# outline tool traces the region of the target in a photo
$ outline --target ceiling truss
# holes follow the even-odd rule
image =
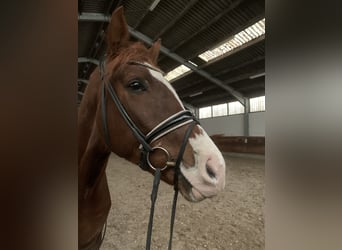
[[[233,96],[244,106],[246,102],[246,99],[243,94],[229,86],[222,81],[217,78],[213,77],[212,75],[190,63],[185,59],[175,53],[172,52],[167,48],[162,45],[160,51],[167,56],[189,68],[194,72],[213,83]],[[78,21],[105,22],[110,22],[110,15],[105,15],[98,13],[82,13],[78,15]],[[154,41],[150,38],[138,31],[131,27],[129,27],[129,33],[134,37],[144,42],[150,46]],[[98,60],[90,58],[78,58],[78,63],[86,62],[90,62],[98,65]]]

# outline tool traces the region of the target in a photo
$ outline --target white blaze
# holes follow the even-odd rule
[[[184,110],[184,107],[180,99],[175,90],[171,85],[163,76],[159,71],[153,70],[149,68],[148,69],[149,71],[152,76],[162,83],[172,92],[179,103]],[[147,62],[146,65],[151,66]]]
[[[189,139],[189,143],[193,149],[195,162],[193,167],[186,167],[181,163],[180,169],[185,178],[189,181],[192,186],[192,192],[190,195],[195,202],[201,196],[210,197],[215,195],[225,187],[225,168],[226,170],[225,162],[221,153],[214,143],[200,125],[197,125],[201,131],[199,134],[195,133],[195,137]],[[167,80],[163,76],[161,72],[147,68],[151,75],[167,87],[174,95],[180,105],[184,110],[184,107],[180,99],[175,90]],[[207,166],[209,166],[211,171],[215,173],[215,177],[209,175],[207,171]],[[151,67],[148,63],[144,63]]]

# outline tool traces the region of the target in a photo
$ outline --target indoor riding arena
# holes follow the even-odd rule
[[[162,70],[163,79],[157,78],[171,89],[185,110],[191,111],[191,122],[198,122],[222,155],[225,163],[225,188],[213,196],[198,202],[189,202],[182,194],[178,194],[172,241],[172,249],[177,250],[252,250],[265,249],[265,73],[265,2],[258,0],[173,0],[78,0],[78,102],[80,106],[87,95],[86,89],[91,83],[91,74],[99,66],[108,52],[106,32],[111,24],[112,13],[121,6],[128,26],[129,41],[140,41],[149,49],[160,38],[161,43],[156,66],[159,74]],[[109,188],[111,203],[104,234],[104,238],[100,249],[109,250],[136,250],[145,249],[151,205],[151,195],[154,179],[151,173],[143,170],[128,159],[121,157],[112,150],[105,172]],[[174,187],[161,180],[155,205],[151,244],[151,249],[168,249]],[[144,67],[151,72],[156,68],[150,64],[134,63]],[[212,147],[211,144],[202,143],[201,148]],[[113,104],[104,111],[110,114]],[[106,119],[110,131],[112,120]],[[123,139],[116,143],[126,144]],[[105,102],[113,102],[110,98]]]

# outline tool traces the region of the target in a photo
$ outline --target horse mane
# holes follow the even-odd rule
[[[96,126],[95,117],[97,113],[100,100],[100,91],[102,82],[100,75],[99,67],[96,67],[90,76],[88,85],[82,100],[80,107],[79,114],[82,114],[82,116],[79,115],[79,120],[82,124],[82,127],[79,128],[79,132],[82,136],[83,140],[79,148],[79,159],[80,161],[89,143],[90,138],[92,131]],[[111,69],[111,72],[115,72],[116,75],[124,74],[124,67],[128,62],[133,60],[136,61],[147,62],[151,64],[154,64],[152,59],[151,59],[149,51],[142,42],[132,42],[130,41],[123,46],[118,49],[115,53],[107,54],[105,59],[107,64],[111,62],[111,61],[116,60],[116,62]],[[88,121],[85,123],[81,121]],[[95,176],[90,179],[96,178]]]

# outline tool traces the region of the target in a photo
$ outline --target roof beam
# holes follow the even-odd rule
[[[184,74],[180,77],[172,80],[172,81],[173,86],[177,89],[177,93],[178,92],[192,86],[203,82],[205,80],[203,79],[199,80],[190,82],[184,82],[186,76],[188,76],[192,74],[192,72],[187,72]],[[216,73],[212,74],[216,77],[219,77],[225,74],[227,74],[243,67],[249,66],[262,60],[265,60],[265,56],[259,56],[257,57],[256,57],[251,60],[238,64],[233,67],[227,67],[227,69],[222,70],[221,69],[219,73]],[[205,64],[201,65],[199,68],[204,70],[212,64],[211,60]]]
[[[263,69],[259,70],[253,71],[238,75],[239,76],[232,77],[224,81],[222,81],[226,84],[230,84],[244,80],[250,80],[250,78],[251,76],[265,72],[265,71],[266,70]],[[210,85],[205,85],[207,86],[202,86],[204,87],[194,89],[194,86],[191,86],[187,89],[183,89],[182,91],[178,91],[180,97],[183,98],[189,96],[195,92],[204,92],[215,88],[214,86]]]
[[[257,89],[265,88],[265,83],[264,81],[262,82],[258,82],[252,85],[248,86],[243,86],[240,88],[238,89],[243,91],[244,91],[244,92]]]
[[[239,5],[242,1],[243,0],[238,0],[236,1],[231,3],[231,5],[224,10],[218,15],[217,15],[209,22],[205,25],[200,28],[200,29],[193,33],[181,42],[179,43],[170,50],[174,51],[175,50],[188,41],[215,23],[221,18],[233,9]]]
[[[220,80],[214,77],[205,71],[198,68],[186,60],[163,46],[161,46],[160,51],[164,54],[176,61],[186,66],[192,70],[196,73],[225,90],[235,97],[242,105],[245,105],[245,99],[242,94],[231,87],[226,85]],[[110,16],[106,16],[102,14],[86,13],[82,14],[78,16],[78,21],[96,21],[107,22],[110,20]],[[153,40],[145,35],[137,31],[129,26],[128,29],[130,34],[136,38],[150,45],[153,45]]]
[[[214,77],[205,71],[200,69],[187,61],[187,60],[172,52],[168,49],[163,46],[161,46],[160,51],[164,54],[176,61],[186,66],[192,70],[196,73],[225,90],[234,96],[240,103],[244,105],[244,96],[240,93],[232,88],[226,85],[220,80]],[[146,43],[150,45],[153,44],[153,40],[145,35],[129,27],[129,31],[131,35]]]
[[[161,36],[168,30],[177,22],[188,12],[188,10],[198,2],[198,0],[191,0],[191,2],[187,5],[185,7],[175,18],[171,21],[159,32],[154,36],[154,39],[159,38]]]
[[[193,38],[197,35],[204,31],[204,30],[208,28],[212,25],[217,21],[219,21],[214,18],[207,24],[201,27],[200,29],[193,33],[185,39],[180,42],[170,49],[171,51],[175,51],[180,47],[191,40]],[[247,28],[258,20],[260,20],[263,16],[264,18],[264,14],[259,14],[261,15],[258,15],[252,19],[251,19],[249,23],[242,26],[238,27],[233,31],[230,33],[233,34],[229,37],[231,38],[238,33],[243,30]],[[210,46],[206,48],[203,48],[203,52],[210,49],[214,46]],[[189,58],[191,58],[196,56],[198,55],[190,55]],[[243,45],[235,49],[235,50],[240,48],[241,47],[245,46],[245,44],[243,44]],[[228,37],[226,40],[227,40],[230,38]],[[230,51],[233,52],[234,50]],[[254,39],[255,40],[259,38]],[[160,58],[163,59],[165,58]]]
[[[201,107],[214,105],[224,103],[226,103],[230,101],[231,95],[230,97],[228,93],[223,92],[212,95],[207,96],[205,95],[201,96],[197,96],[194,98],[193,99],[189,97],[189,98],[186,99],[187,102],[195,106],[196,107]]]
[[[78,21],[82,21],[99,22],[109,22],[111,17],[110,15],[106,15],[99,13],[92,13],[86,12],[88,13],[82,13],[78,15]]]
[[[259,56],[252,59],[253,60],[246,61],[237,65],[233,67],[228,67],[227,69],[219,71],[221,72],[215,76],[221,76],[225,74],[227,74],[234,71],[244,67],[247,67],[255,63],[258,63],[260,61],[265,60],[265,56],[263,55],[264,56]]]
[[[247,42],[231,50],[211,60],[210,60],[205,64],[204,65],[215,63],[215,62],[231,56],[240,52],[246,49],[246,48],[250,48],[259,43],[259,42],[263,42],[265,39],[265,34],[262,35]],[[203,65],[202,66],[203,68]]]
[[[135,29],[137,29],[141,24],[146,15],[150,12],[148,11],[153,11],[155,7],[159,4],[160,0],[154,0],[148,7],[140,17],[139,19],[134,26]]]
[[[93,44],[88,52],[88,57],[93,58],[98,58],[98,56],[97,56],[101,50],[103,46],[104,36],[104,28],[105,22],[102,22],[98,28],[98,31],[96,36],[94,40],[93,39]],[[118,6],[122,4],[122,0],[117,1],[113,0],[110,0],[103,15],[108,15],[111,11],[111,10],[116,8],[114,5]],[[84,78],[88,77],[90,67],[87,67],[83,69],[83,75],[82,77]],[[89,17],[87,18],[92,19],[96,19],[98,14],[94,13],[90,13]],[[97,63],[94,64],[98,65]]]

